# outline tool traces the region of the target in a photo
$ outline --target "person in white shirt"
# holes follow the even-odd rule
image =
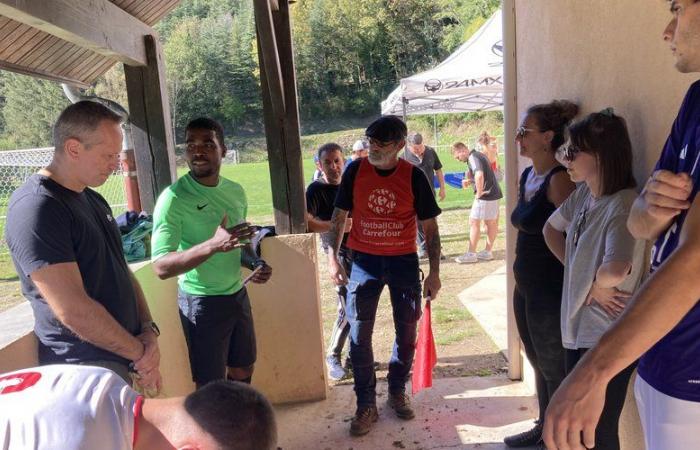
[[[276,448],[276,428],[274,414],[268,401],[258,392],[244,383],[225,381],[213,382],[185,397],[161,399],[145,399],[112,371],[94,366],[60,365],[49,365],[20,370],[0,375],[0,450],[57,449],[67,450],[90,449],[110,450],[209,449],[236,449],[255,450]]]

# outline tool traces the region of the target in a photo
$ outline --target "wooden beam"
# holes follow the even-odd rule
[[[286,0],[279,0],[279,11],[272,12],[266,0],[256,0],[256,25],[264,116],[276,230],[278,234],[292,234],[307,232],[306,221],[303,170],[302,166],[296,83],[288,5]]]
[[[265,74],[268,81],[267,94],[271,97],[272,101],[271,105],[275,115],[279,117],[283,116],[285,107],[284,95],[282,83],[281,63],[278,48],[271,8],[267,0],[254,0],[254,6],[256,26],[259,45],[259,56],[261,71],[265,70]]]
[[[73,85],[77,87],[88,89],[90,86],[79,80],[75,79],[56,75],[51,72],[38,69],[32,69],[30,70],[23,66],[21,66],[0,60],[0,69],[6,70],[18,73],[48,80],[61,83],[65,83]]]
[[[148,63],[147,67],[124,66],[125,78],[126,82],[132,135],[142,210],[152,213],[158,195],[176,179],[175,155],[170,116],[170,110],[165,77],[163,56],[158,39],[152,35],[144,37]]]
[[[0,0],[0,15],[22,23],[103,55],[127,64],[145,66],[147,62],[143,36],[155,34],[153,29],[107,0],[92,0],[88,2],[81,0]]]

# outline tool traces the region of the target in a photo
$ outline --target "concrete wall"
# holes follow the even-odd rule
[[[160,370],[164,381],[160,397],[169,397],[186,395],[196,388],[192,380],[187,348],[180,322],[177,303],[177,279],[160,280],[155,274],[150,263],[146,262],[131,265],[131,267],[145,294],[154,321],[158,324],[161,334],[159,341],[159,347],[161,355]]]
[[[281,236],[262,240],[262,257],[273,267],[273,277],[266,285],[248,284],[255,323],[258,355],[253,382],[273,403],[283,403],[325,399],[327,386],[323,354],[323,338],[320,299],[320,290],[317,272],[317,244],[315,234]]]
[[[670,18],[667,2],[659,0],[516,0],[517,106],[520,115],[530,104],[548,101],[555,98],[566,98],[579,102],[585,114],[611,106],[627,120],[635,154],[635,174],[640,185],[645,181],[660,152],[687,88],[697,75],[682,75],[675,70],[671,53],[662,39],[662,33]]]
[[[658,157],[687,88],[697,75],[682,75],[675,70],[672,56],[662,38],[662,33],[671,17],[668,11],[668,3],[660,0],[505,0],[505,8],[515,7],[516,46],[515,50],[517,86],[510,90],[517,95],[516,107],[519,118],[530,104],[546,102],[556,98],[570,99],[579,103],[584,114],[611,106],[627,120],[635,155],[634,170],[639,186],[643,185]],[[623,449],[644,449],[636,408],[631,392],[621,422]],[[512,144],[505,151],[513,155],[515,148]],[[511,178],[508,185],[512,189],[517,181]],[[520,161],[519,170],[525,169],[525,161]],[[511,125],[505,132],[513,134]]]

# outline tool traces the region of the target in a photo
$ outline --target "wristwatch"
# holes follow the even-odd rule
[[[160,332],[159,328],[155,322],[153,321],[147,321],[142,323],[142,329],[141,327],[142,332],[145,331],[150,330],[158,337],[160,336]]]

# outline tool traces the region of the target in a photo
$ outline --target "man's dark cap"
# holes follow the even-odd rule
[[[404,122],[399,117],[391,115],[387,115],[379,118],[370,124],[364,133],[368,138],[372,138],[381,142],[397,142],[406,138],[407,132],[407,128]]]

